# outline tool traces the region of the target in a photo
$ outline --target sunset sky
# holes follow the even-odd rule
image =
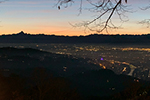
[[[77,35],[85,35],[92,34],[92,32],[90,31],[84,31],[83,27],[79,28],[75,28],[70,25],[69,23],[73,24],[82,22],[83,21],[92,20],[96,14],[91,13],[86,10],[83,10],[82,15],[81,13],[78,17],[79,9],[78,11],[79,5],[79,0],[73,0],[76,2],[67,8],[62,7],[59,11],[55,5],[57,3],[56,0],[9,0],[2,3],[0,3],[0,35],[3,34],[8,34],[17,33],[21,31],[23,31],[26,33],[36,34],[40,34],[42,33],[52,35],[50,34],[61,35],[70,35],[68,36]],[[148,28],[144,25],[138,24],[139,21],[146,19],[150,19],[150,9],[145,11],[144,11],[138,8],[140,7],[144,7],[150,5],[150,1],[148,0],[128,0],[128,5],[132,5],[131,6],[133,13],[125,13],[128,17],[129,21],[128,21],[124,23],[123,24],[121,29],[113,30],[108,34],[144,34],[150,33],[150,27]],[[120,25],[119,20],[115,18],[118,18],[114,16],[113,15],[114,20],[114,24],[119,25]],[[89,5],[85,2],[83,5],[83,8],[88,8]],[[103,32],[102,33],[98,33],[101,34],[103,33],[106,34],[108,33]]]

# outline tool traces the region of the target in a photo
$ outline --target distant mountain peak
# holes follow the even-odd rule
[[[27,34],[22,31],[17,34],[22,35],[24,35]]]

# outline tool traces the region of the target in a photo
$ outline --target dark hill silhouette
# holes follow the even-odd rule
[[[93,34],[85,36],[62,36],[50,35],[38,34],[36,35],[24,33],[22,30],[21,32],[17,34],[7,35],[1,35],[0,38],[0,43],[116,43],[114,44],[123,43],[135,43],[140,44],[138,43],[142,43],[146,44],[145,43],[149,44],[150,42],[150,34],[144,35],[111,35],[97,34]]]
[[[94,70],[88,71],[84,73],[76,75],[71,78],[73,80],[73,84],[77,87],[79,92],[84,95],[90,97],[90,96],[101,97],[110,97],[108,96],[113,95],[123,90],[129,86],[130,86],[130,84],[134,82],[134,79],[138,79],[130,76],[124,75],[118,75],[113,72],[113,71],[106,69],[102,69],[100,70]],[[142,84],[146,86],[146,85],[148,82],[140,80],[140,84]],[[89,99],[92,100],[94,99]],[[116,99],[119,100],[121,99]],[[97,100],[99,100],[98,98]],[[104,100],[106,100],[105,98]],[[111,98],[110,100],[112,100]],[[115,98],[114,100],[116,100]]]
[[[66,78],[72,83],[72,87],[76,87],[80,94],[86,97],[99,96],[97,97],[106,96],[110,96],[114,94],[123,90],[125,86],[124,83],[128,83],[131,81],[133,82],[135,78],[125,75],[118,75],[113,72],[113,71],[106,69],[107,70],[102,69],[97,65],[90,63],[88,63],[89,59],[77,58],[72,57],[74,56],[63,55],[46,52],[34,49],[29,48],[21,49],[9,47],[4,47],[6,48],[0,48],[0,71],[6,76],[10,75],[10,73],[14,73],[20,76],[29,78],[35,68],[43,68],[47,70],[45,71],[51,75],[52,74],[57,77],[62,77]],[[144,81],[140,80],[141,83],[144,83]],[[87,100],[89,99],[84,99]]]
[[[14,71],[17,73],[23,74],[25,70],[34,69],[32,68],[39,67],[43,67],[49,70],[50,71],[54,72],[54,75],[59,76],[69,76],[73,74],[81,73],[84,71],[91,70],[91,68],[95,69],[100,67],[98,65],[90,64],[88,62],[89,59],[77,58],[79,59],[72,57],[74,56],[64,55],[56,54],[48,52],[38,50],[30,48],[21,49],[17,48],[9,47],[2,47],[4,48],[0,48],[0,69],[10,69],[10,73],[12,69]],[[65,72],[64,70],[65,66],[67,68]],[[17,70],[17,71],[14,70],[18,69]],[[19,70],[21,71],[18,71]]]

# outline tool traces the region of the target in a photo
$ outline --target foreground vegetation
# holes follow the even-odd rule
[[[33,49],[27,49],[5,48],[0,48],[0,65],[1,63],[0,70],[0,100],[139,100],[141,99],[148,100],[150,99],[149,95],[150,91],[150,82],[141,80],[140,79],[125,75],[116,75],[113,71],[106,69],[98,69],[99,66],[97,66],[91,63],[87,63],[88,59],[77,58],[72,56],[63,55],[59,55],[41,51]]]
[[[120,92],[113,94],[114,95],[105,96],[95,95],[97,96],[91,95],[84,95],[78,91],[77,92],[77,88],[71,86],[73,85],[70,84],[74,84],[71,81],[65,78],[61,77],[55,77],[45,72],[45,69],[41,68],[35,68],[33,72],[31,77],[25,78],[26,77],[21,77],[18,75],[14,74],[10,74],[10,76],[8,77],[6,77],[1,74],[0,77],[0,89],[1,91],[0,96],[0,100],[85,100],[83,99],[88,100],[142,100],[140,99],[149,100],[150,98],[149,94],[150,92],[150,88],[148,83],[146,87],[146,85],[139,82],[129,82],[124,84],[125,88]],[[103,92],[102,88],[101,90],[100,88],[98,91],[98,94],[100,91]],[[94,87],[94,82],[93,85]]]

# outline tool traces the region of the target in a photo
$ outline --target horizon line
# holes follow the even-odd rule
[[[100,33],[96,33],[85,35],[70,35],[72,36],[66,35],[57,35],[53,34],[41,33],[36,34],[38,33],[27,33],[23,31],[18,32],[20,33],[15,33],[1,34],[0,36],[7,35],[16,35],[22,33],[22,34],[33,35],[42,35],[53,36],[51,35],[58,36],[67,36],[72,37],[77,36],[77,37],[81,36],[85,36],[96,35],[115,35],[113,36],[118,35],[122,36],[125,35],[129,35],[138,36],[145,35],[149,35],[150,33],[144,34],[111,34],[107,33],[109,34]]]

